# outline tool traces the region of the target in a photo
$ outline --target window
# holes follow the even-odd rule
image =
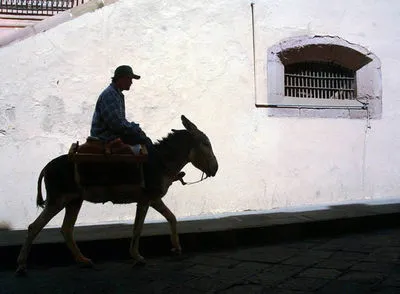
[[[364,48],[350,43],[337,37],[302,37],[292,38],[273,46],[268,50],[267,71],[267,97],[257,97],[257,105],[272,108],[269,115],[299,116],[307,112],[307,116],[328,117],[373,118],[380,118],[382,104],[380,62],[376,56]],[[327,109],[330,111],[317,111],[322,109]],[[291,111],[285,110],[289,108],[295,109]]]

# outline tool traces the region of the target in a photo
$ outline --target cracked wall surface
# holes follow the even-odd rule
[[[56,156],[66,153],[73,142],[85,140],[89,133],[92,114],[97,97],[109,83],[114,69],[121,64],[130,64],[142,78],[134,83],[130,91],[125,93],[128,119],[139,123],[153,140],[160,139],[172,129],[182,128],[179,115],[184,114],[209,136],[220,165],[217,177],[192,186],[173,185],[165,198],[166,203],[178,218],[210,217],[223,213],[364,200],[398,196],[399,136],[395,130],[398,120],[397,76],[400,27],[396,26],[399,3],[392,1],[371,1],[367,7],[362,0],[349,2],[341,0],[324,7],[318,0],[305,1],[301,7],[297,1],[260,0],[255,3],[256,92],[254,92],[253,47],[250,1],[134,1],[122,0],[51,29],[0,49],[0,57],[2,61],[0,87],[0,178],[0,220],[8,223],[12,229],[25,229],[41,211],[35,207],[37,177],[45,164]],[[265,50],[285,38],[304,35],[335,35],[368,48],[380,58],[382,66],[383,104],[382,119],[371,122],[368,130],[366,120],[268,117],[266,110],[255,107],[255,97],[266,94]],[[104,223],[133,222],[135,206],[84,203],[76,225],[91,225]],[[198,180],[202,173],[191,166],[186,166],[187,181]],[[147,221],[161,221],[161,217],[150,209]],[[63,216],[62,212],[50,222],[49,226],[59,226]]]

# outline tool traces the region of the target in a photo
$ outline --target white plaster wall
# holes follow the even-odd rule
[[[0,38],[4,37],[8,35],[12,34],[18,30],[19,29],[11,28],[3,28],[1,29],[0,30]]]
[[[308,205],[332,204],[347,201],[393,197],[400,195],[397,182],[400,157],[397,152],[400,142],[397,130],[400,103],[397,93],[397,71],[399,67],[400,29],[397,25],[400,6],[396,1],[335,1],[324,7],[318,0],[298,1],[258,0],[255,5],[257,95],[266,95],[265,53],[268,47],[287,37],[307,34],[335,35],[368,48],[380,58],[382,65],[383,93],[383,119],[371,122],[372,127],[367,133],[365,120],[267,117],[267,110],[254,107],[252,35],[250,1],[245,0],[195,1],[168,1],[123,0],[25,40],[0,49],[0,128],[6,132],[0,135],[0,202],[0,219],[9,222],[13,229],[25,229],[41,211],[35,207],[37,177],[43,166],[54,157],[67,152],[72,142],[84,141],[89,132],[94,105],[99,94],[108,84],[114,68],[120,64],[129,64],[143,77],[125,94],[128,118],[140,123],[149,136],[155,140],[164,136],[173,128],[181,128],[180,115],[184,114],[210,137],[220,166],[218,176],[197,185],[185,186],[174,184],[164,200],[179,218],[249,210],[260,210]],[[135,205],[84,204],[76,225],[133,221]],[[196,180],[202,173],[187,166],[188,180]],[[157,221],[162,219],[151,210],[146,221]],[[49,226],[60,226],[63,214],[52,220]]]

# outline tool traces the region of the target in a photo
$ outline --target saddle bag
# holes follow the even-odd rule
[[[79,141],[71,145],[68,155],[69,159],[74,162],[75,168],[75,179],[78,184],[88,186],[94,185],[97,186],[109,186],[131,184],[144,185],[143,169],[143,165],[148,159],[148,153],[145,145],[139,145],[134,148],[118,139],[108,143],[89,136],[84,144],[79,145]]]

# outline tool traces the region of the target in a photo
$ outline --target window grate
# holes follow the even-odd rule
[[[355,72],[335,64],[323,62],[305,62],[301,63],[297,63],[285,66],[285,82],[284,86],[285,90],[285,96],[290,97],[304,98],[331,99],[354,100],[356,96],[356,83]]]
[[[50,16],[69,9],[73,8],[73,7],[84,3],[89,1],[87,0],[0,0],[0,14],[23,15],[39,15]]]

